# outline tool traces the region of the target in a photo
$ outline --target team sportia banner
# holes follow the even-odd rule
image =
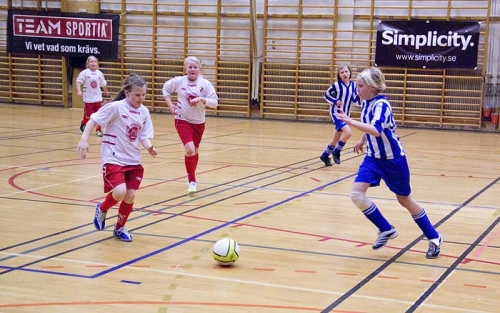
[[[478,22],[447,21],[414,20],[410,21],[383,21],[378,24],[375,61],[377,66],[384,66],[408,68],[438,68],[443,69],[454,68],[475,69],[477,66],[480,26]]]
[[[17,10],[9,9],[7,31],[8,36],[7,47],[7,53],[69,56],[74,57],[86,57],[93,55],[100,59],[107,59],[116,60],[118,56],[119,15],[103,14],[70,13],[58,12]]]

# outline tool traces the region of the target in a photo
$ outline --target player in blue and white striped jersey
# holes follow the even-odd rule
[[[396,127],[390,102],[385,96],[379,95],[386,87],[384,75],[378,68],[372,67],[361,72],[356,79],[358,94],[362,101],[361,108],[361,121],[354,121],[344,112],[336,113],[335,116],[349,125],[367,134],[354,146],[355,153],[363,152],[363,148],[366,142],[368,152],[358,170],[351,192],[351,200],[378,229],[380,234],[373,245],[373,249],[379,249],[386,245],[387,241],[398,236],[396,229],[387,221],[378,208],[365,194],[370,186],[379,186],[381,179],[385,182],[389,189],[394,192],[399,203],[409,211],[413,219],[429,241],[429,246],[426,256],[428,258],[436,258],[439,254],[443,239],[431,223],[424,208],[411,198],[410,173],[405,153],[400,139],[396,134]]]
[[[359,102],[359,97],[357,97],[356,85],[354,81],[351,81],[351,70],[347,64],[341,64],[338,69],[337,74],[337,81],[331,85],[324,95],[325,100],[330,104],[330,115],[335,128],[333,137],[320,157],[326,166],[333,166],[328,155],[332,154],[335,163],[340,165],[340,153],[341,151],[352,134],[350,127],[343,121],[339,120],[335,117],[335,114],[340,108],[350,117],[351,106],[353,102]]]

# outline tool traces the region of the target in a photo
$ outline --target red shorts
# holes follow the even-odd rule
[[[96,102],[94,103],[84,103],[84,115],[86,119],[89,119],[91,114],[95,113],[96,112],[101,108],[102,104],[102,102]]]
[[[197,149],[200,144],[205,128],[205,123],[199,124],[192,124],[188,122],[183,120],[175,119],[175,126],[179,136],[184,146],[185,145],[192,141]]]
[[[144,170],[143,166],[139,164],[139,165],[122,166],[114,164],[104,164],[103,167],[104,192],[107,193],[113,190],[117,186],[125,182],[127,189],[138,190],[143,178]]]

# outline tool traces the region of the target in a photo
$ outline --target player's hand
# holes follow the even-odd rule
[[[350,124],[351,120],[351,118],[345,114],[345,113],[341,108],[337,108],[337,112],[334,114],[337,119],[344,121],[348,124]]]
[[[89,151],[88,150],[88,142],[81,140],[78,145],[77,148],[77,154],[78,154],[80,158],[85,159]]]
[[[189,102],[191,106],[195,106],[200,105],[198,104],[204,105],[206,100],[205,99],[204,97],[198,97],[191,99]]]
[[[157,156],[157,152],[154,146],[152,146],[148,149],[147,149],[149,153],[152,157],[156,157]]]
[[[356,144],[353,149],[357,154],[364,153],[364,145],[365,141],[362,139],[360,139]]]

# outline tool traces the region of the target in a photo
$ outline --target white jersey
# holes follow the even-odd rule
[[[143,104],[139,108],[135,108],[125,99],[109,103],[100,108],[98,112],[92,114],[90,118],[99,125],[103,126],[103,133],[101,149],[101,158],[102,164],[115,164],[123,166],[132,165],[137,165],[141,163],[140,142],[145,139],[150,139],[154,137],[154,130],[149,110]]]
[[[76,82],[82,84],[83,102],[88,103],[102,102],[102,92],[101,87],[107,86],[107,83],[102,72],[98,70],[93,71],[89,69],[85,69],[79,73]]]
[[[186,75],[172,78],[165,83],[162,90],[163,96],[170,96],[174,93],[177,93],[177,103],[173,105],[176,107],[176,113],[175,118],[186,121],[193,124],[201,124],[205,122],[205,106],[201,105],[191,106],[188,101],[197,97],[202,97],[206,98],[206,106],[214,108],[218,106],[218,97],[212,84],[206,79],[201,76],[198,77],[196,81],[190,81]]]

